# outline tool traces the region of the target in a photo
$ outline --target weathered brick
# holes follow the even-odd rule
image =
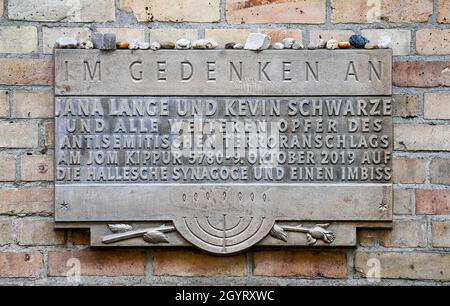
[[[371,8],[368,4],[367,0],[354,0],[350,1],[344,0],[332,0],[331,7],[332,11],[331,19],[333,23],[371,23],[379,20],[381,13],[381,7],[378,7],[378,9]]]
[[[73,245],[89,245],[90,243],[90,231],[88,230],[81,230],[77,229],[72,231],[72,241]]]
[[[450,215],[450,190],[444,190],[424,189],[416,190],[416,214],[437,215]]]
[[[315,46],[319,43],[322,38],[323,41],[327,41],[333,39],[340,41],[348,41],[350,37],[350,36],[354,34],[354,32],[350,30],[312,30],[314,31],[310,31],[310,45]]]
[[[408,215],[412,213],[411,201],[413,193],[411,189],[395,189],[394,192],[394,203],[393,208],[394,214],[399,215]]]
[[[450,151],[450,139],[448,136],[450,132],[450,126],[446,125],[408,124],[399,124],[394,126],[394,147],[396,150],[421,151]]]
[[[11,243],[12,235],[11,222],[8,220],[0,220],[0,246],[2,246]]]
[[[147,259],[145,252],[141,251],[133,251],[129,252],[125,251],[120,251],[100,250],[98,251],[84,250],[82,251],[49,251],[48,256],[48,276],[65,276],[71,267],[67,267],[67,262],[71,259],[76,259],[80,261],[81,272],[81,276],[141,276],[145,275],[145,270]]]
[[[37,123],[31,122],[0,122],[0,148],[32,148],[37,147],[38,143],[38,127]]]
[[[137,20],[137,21],[142,22],[148,22],[152,21],[153,17],[151,13],[151,10],[152,0],[120,0],[120,10],[127,12],[133,13]]]
[[[124,11],[133,13],[139,22],[160,21],[169,22],[216,22],[220,20],[220,0],[120,0],[120,9]]]
[[[346,0],[332,0],[332,23],[371,23],[381,21],[395,23],[406,23],[427,22],[433,13],[433,0],[423,0],[385,1],[373,2],[365,0],[354,0],[350,1]]]
[[[450,62],[446,61],[401,61],[393,63],[393,85],[401,87],[429,87],[450,86]]]
[[[397,94],[393,96],[394,100],[393,107],[393,116],[399,116],[403,118],[411,118],[418,117],[419,113],[419,97],[416,95],[401,94]]]
[[[326,16],[326,0],[307,0],[293,1],[285,0],[267,1],[255,0],[251,1],[245,0],[226,0],[226,18],[229,23],[237,24],[246,23],[291,23],[314,24],[321,24],[325,22]]]
[[[380,244],[385,247],[396,247],[400,248],[411,247],[425,247],[427,244],[427,224],[425,219],[418,220],[394,220],[392,229],[380,231]]]
[[[205,29],[205,37],[214,39],[218,42],[220,49],[224,47],[226,43],[231,42],[240,43],[244,44],[248,36],[254,30],[246,29]]]
[[[16,253],[10,252],[0,252],[0,277],[10,278],[15,277],[38,277],[42,274],[43,268],[43,255],[39,252],[20,252]]]
[[[447,248],[450,247],[450,221],[433,221],[432,224],[432,243],[433,247],[443,247]]]
[[[54,105],[53,98],[53,94],[51,91],[39,92],[24,91],[20,91],[15,93],[14,101],[15,115],[16,118],[49,118],[53,117],[53,111]]]
[[[24,155],[21,159],[21,179],[24,181],[53,181],[54,175],[53,156],[47,155]]]
[[[28,59],[6,58],[0,58],[0,71],[3,71],[0,75],[0,85],[49,85],[53,83],[53,67],[52,60],[42,59]]]
[[[302,32],[301,30],[291,29],[260,29],[255,32],[259,32],[264,33],[270,36],[273,43],[274,42],[279,42],[286,38],[290,37],[296,39],[296,40],[301,42],[303,41]]]
[[[417,31],[416,36],[416,49],[419,54],[428,55],[446,55],[450,54],[450,30],[432,29],[423,29]]]
[[[431,183],[436,184],[443,184],[450,185],[450,159],[433,159],[430,165],[430,169]]]
[[[0,155],[0,181],[15,181],[16,175],[15,170],[16,172],[16,165],[15,167],[16,159],[14,155]]]
[[[450,92],[441,92],[439,93],[425,93],[424,98],[424,119],[450,119]]]
[[[376,43],[384,37],[390,37],[392,42],[391,41],[391,46],[394,55],[406,55],[410,54],[411,34],[411,30],[383,29],[369,29],[367,30],[362,30],[361,34],[369,39],[372,43]]]
[[[85,41],[90,38],[91,32],[88,27],[44,27],[42,28],[43,34],[43,49],[44,53],[48,54],[52,54],[54,45],[57,39],[64,36],[72,37],[80,41]]]
[[[174,29],[170,28],[172,29],[150,29],[149,33],[151,42],[157,41],[160,42],[165,41],[169,41],[176,42],[179,38],[184,38],[188,39],[192,41],[198,39],[198,33],[196,29]]]
[[[30,215],[38,215],[47,216],[52,215],[54,210],[53,203],[53,188],[32,187],[30,188],[23,188],[19,189],[15,188],[6,188],[0,189],[0,215],[17,215],[21,216]]]
[[[52,147],[54,147],[54,137],[55,135],[54,122],[45,122],[44,125],[44,142],[45,146]]]
[[[357,231],[357,241],[359,246],[366,247],[370,247],[375,246],[379,239],[379,231],[377,230],[372,229],[366,230],[367,229],[362,229]]]
[[[100,22],[115,21],[115,0],[98,0],[94,1],[90,0],[79,0],[69,5],[66,1],[54,0],[8,0],[8,18],[14,20],[36,21],[55,22]]]
[[[412,184],[417,183],[424,183],[425,179],[425,159],[395,158],[393,161],[393,179],[394,183]]]
[[[213,256],[194,251],[179,251],[159,251],[153,252],[153,273],[156,275],[197,276],[213,276],[217,275],[224,276],[244,276],[246,273],[246,259],[245,255],[238,255],[227,257],[221,257]]]
[[[0,27],[0,53],[32,53],[37,52],[37,45],[38,41],[37,36],[37,28],[32,26],[10,26],[6,27]]]
[[[381,20],[385,22],[398,23],[414,23],[427,22],[433,13],[434,0],[405,0],[401,1],[382,1],[381,14]]]
[[[56,231],[54,228],[54,224],[53,220],[31,219],[25,218],[18,221],[16,229],[17,231],[17,243],[24,246],[37,245],[60,245],[65,243],[66,239],[65,235],[65,231]]]
[[[255,252],[253,257],[254,261],[253,274],[259,276],[296,276],[315,277],[338,278],[345,278],[347,275],[347,261],[346,254],[342,252],[314,251],[305,251],[281,250],[279,251],[265,251]]]
[[[437,21],[440,23],[450,23],[450,2],[447,0],[439,0],[438,3],[438,12]]]
[[[0,90],[0,118],[5,118],[9,117],[10,113],[9,104],[9,91]]]
[[[130,42],[135,41],[144,42],[145,40],[145,33],[143,29],[123,28],[97,28],[97,31],[101,33],[112,33],[116,34],[116,40],[119,41],[126,41]]]
[[[373,270],[373,264],[370,260],[376,259],[380,261],[380,277],[383,278],[393,279],[438,280],[450,280],[450,254],[443,254],[420,252],[376,252],[372,253],[366,252],[357,252],[355,256],[355,269],[362,277],[366,277],[368,272]]]

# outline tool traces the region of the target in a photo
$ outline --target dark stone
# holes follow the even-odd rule
[[[360,35],[352,35],[349,40],[350,43],[353,47],[358,48],[364,48],[366,44],[368,44],[370,41],[366,38]]]
[[[112,33],[100,33],[96,32],[92,34],[91,39],[95,49],[106,50],[115,50],[116,48],[116,35]]]
[[[237,44],[234,42],[230,42],[225,44],[225,49],[234,49],[234,46]]]

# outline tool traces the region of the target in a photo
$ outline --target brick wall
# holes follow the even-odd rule
[[[80,262],[83,283],[88,284],[321,284],[367,284],[365,276],[372,258],[379,259],[383,284],[425,283],[450,282],[450,0],[382,0],[379,6],[368,0],[57,0],[0,0],[0,129],[0,284],[65,284],[68,280],[65,276]],[[64,34],[86,39],[92,31],[116,32],[119,39],[134,38],[144,41],[173,40],[182,36],[192,39],[206,36],[214,38],[222,45],[229,41],[243,42],[250,31],[268,32],[276,41],[288,36],[302,40],[307,45],[321,38],[346,39],[351,33],[361,33],[374,40],[390,34],[394,40],[395,130],[395,211],[393,231],[365,230],[359,232],[357,249],[286,249],[258,250],[226,258],[208,256],[192,250],[157,250],[151,249],[99,251],[88,247],[89,239],[87,232],[53,231],[53,181],[52,48],[55,39]]]

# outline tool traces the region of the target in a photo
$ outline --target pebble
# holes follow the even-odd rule
[[[282,40],[282,44],[283,44],[285,49],[291,49],[293,46],[295,42],[296,41],[292,38],[286,38]]]
[[[338,46],[339,42],[336,40],[332,39],[327,42],[326,47],[329,50],[334,50],[338,48]]]
[[[347,49],[351,47],[351,44],[348,42],[339,42],[338,45],[339,48],[342,49]]]
[[[164,41],[160,43],[160,48],[163,49],[174,49],[175,47],[175,43],[168,41]]]
[[[142,50],[148,50],[150,47],[150,43],[144,42],[142,42],[138,44],[139,49]]]
[[[76,39],[69,37],[61,37],[57,39],[55,43],[55,48],[60,49],[74,49],[78,48],[78,42]]]
[[[276,49],[280,50],[285,48],[283,43],[278,42],[273,45],[274,49]]]
[[[369,43],[365,45],[364,48],[367,49],[379,49],[379,46],[377,44],[373,44]]]
[[[120,49],[128,49],[130,44],[128,43],[130,42],[117,42],[116,45],[117,48]]]
[[[236,49],[244,49],[244,44],[240,43],[236,43],[233,48]]]
[[[155,51],[161,49],[161,44],[158,42],[152,42],[149,47],[150,47],[151,50]]]
[[[309,49],[313,50],[318,49],[323,49],[327,46],[326,45],[327,42],[322,39],[320,39],[318,43],[316,45],[312,44],[309,45]]]
[[[191,43],[188,39],[182,38],[183,39],[179,39],[176,43],[176,49],[183,50],[191,49]]]
[[[259,51],[264,50],[269,48],[271,43],[271,39],[268,35],[261,33],[250,33],[245,44],[244,49],[248,50]]]
[[[292,49],[299,50],[304,49],[304,47],[302,43],[297,41],[292,45]]]
[[[225,44],[225,49],[234,49],[234,46],[237,44],[234,42],[230,42]]]
[[[132,41],[130,44],[129,42],[128,49],[133,50],[138,50],[139,48],[139,42],[135,41]]]
[[[378,47],[382,49],[385,49],[390,48],[392,40],[390,36],[384,36],[383,38],[378,41]]]
[[[91,43],[93,42],[89,40],[87,41],[83,41],[80,45],[81,48],[84,49],[93,49],[94,47],[93,43]]]
[[[116,35],[113,33],[104,33],[94,32],[91,36],[91,40],[93,44],[95,49],[106,50],[112,50],[116,49]]]
[[[195,49],[213,49],[217,48],[218,44],[215,40],[211,39],[201,39],[194,41],[192,44],[192,48]]]
[[[366,38],[360,35],[352,35],[349,40],[350,43],[353,47],[358,48],[364,48],[366,44],[368,44],[370,41]]]

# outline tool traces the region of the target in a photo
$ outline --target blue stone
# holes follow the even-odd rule
[[[369,43],[369,40],[366,38],[360,35],[352,35],[349,40],[350,44],[354,47],[357,48],[364,48],[367,43]]]

